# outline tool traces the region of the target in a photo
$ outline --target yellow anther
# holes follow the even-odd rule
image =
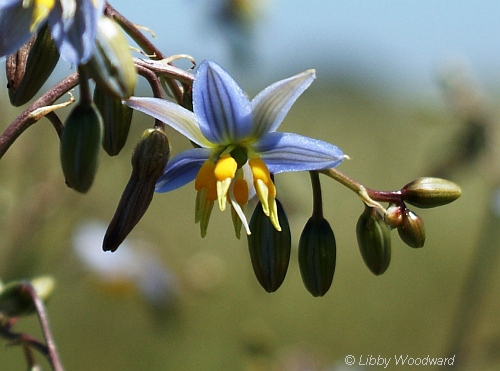
[[[226,200],[228,191],[236,172],[237,168],[237,164],[235,160],[231,156],[227,155],[222,157],[218,160],[216,164],[214,173],[217,180],[217,195],[219,203],[219,207],[221,211],[225,210],[227,199]]]
[[[34,0],[34,4],[32,17],[32,21],[30,27],[30,32],[34,32],[37,28],[48,16],[52,10],[55,4],[55,0]]]
[[[242,178],[238,177],[234,182],[233,190],[234,194],[234,197],[238,204],[242,206],[246,204],[248,200],[248,193],[249,195],[247,182]]]
[[[222,181],[228,178],[234,178],[237,168],[237,164],[235,160],[229,154],[220,158],[217,162],[214,173],[217,180]]]
[[[217,180],[215,176],[215,167],[216,167],[214,163],[210,161],[206,161],[199,170],[195,180],[195,188],[198,192],[202,189],[206,189],[206,199],[210,201],[214,201],[217,197],[217,191],[216,186]]]

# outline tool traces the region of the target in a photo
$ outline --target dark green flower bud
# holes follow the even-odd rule
[[[52,38],[47,23],[28,43],[23,46],[15,53],[9,56],[6,61],[6,65],[10,103],[14,106],[20,106],[31,100],[44,84],[54,69],[59,59],[59,54],[55,44]]]
[[[0,289],[0,313],[9,317],[17,317],[30,314],[36,311],[33,301],[32,295],[30,294],[29,285],[31,285],[39,298],[43,301],[47,301],[54,289],[55,285],[55,281],[50,276],[34,278],[31,282],[25,281],[14,281],[7,284]]]
[[[101,116],[94,104],[78,104],[72,111],[68,117],[61,136],[60,158],[61,158],[62,169],[68,186],[82,193],[86,193],[92,184],[97,170],[100,148],[102,143],[103,125]]]
[[[379,276],[385,272],[389,265],[391,256],[391,245],[390,232],[381,215],[375,208],[365,206],[365,210],[361,215],[357,223],[356,230],[358,244],[363,260],[372,273]]]
[[[103,149],[111,156],[117,156],[125,144],[127,139],[132,119],[133,109],[122,103],[121,99],[109,94],[97,85],[94,91],[93,99],[96,106],[99,110],[103,119],[104,124]]]
[[[419,248],[424,246],[425,240],[425,229],[423,221],[420,217],[411,211],[412,210],[405,209],[403,213],[403,219],[402,223],[398,227],[398,233],[403,242],[404,242],[411,247],[415,248]]]
[[[257,204],[250,221],[250,229],[253,234],[248,235],[248,243],[250,256],[254,272],[261,286],[269,293],[276,291],[282,284],[286,275],[289,263],[291,246],[291,235],[287,217],[280,202],[276,199],[277,205],[278,217],[282,231],[277,231],[263,211],[260,202]]]
[[[327,220],[322,217],[312,216],[307,222],[301,235],[299,242],[299,266],[303,282],[308,291],[315,297],[322,296],[328,291],[332,283],[336,264],[336,243],[333,231]]]
[[[160,129],[148,129],[144,132],[136,146],[132,158],[132,173],[120,200],[114,216],[106,232],[103,242],[103,251],[115,251],[143,216],[151,203],[154,194],[156,182],[163,173],[169,158],[170,148],[168,139],[164,132]]]
[[[462,192],[459,186],[452,182],[441,178],[426,177],[417,179],[409,183],[402,188],[401,191],[404,201],[420,208],[430,208],[444,205],[452,202],[461,196]]]
[[[90,75],[99,86],[118,98],[125,99],[129,98],[133,93],[137,78],[136,71],[128,44],[127,39],[120,28],[115,21],[107,17],[102,17],[99,21],[95,40],[96,46],[94,54],[90,60],[84,67]]]

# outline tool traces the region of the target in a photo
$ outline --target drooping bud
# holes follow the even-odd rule
[[[301,235],[299,242],[299,254],[298,256],[299,266],[303,282],[307,290],[315,297],[322,296],[328,291],[332,283],[336,264],[336,243],[333,231],[327,220],[322,217],[316,216],[312,216],[307,222]]]
[[[26,103],[35,96],[46,81],[56,66],[59,59],[59,54],[55,44],[52,38],[47,23],[39,31],[28,43],[24,45],[15,53],[7,57],[6,63],[9,97],[10,101],[13,106],[20,106]]]
[[[153,128],[145,131],[137,144],[132,157],[132,173],[120,200],[114,216],[106,232],[103,242],[103,250],[114,252],[132,230],[146,212],[152,200],[154,194],[156,182],[163,173],[169,158],[170,148],[168,139],[164,132],[160,129]]]
[[[425,229],[423,221],[420,217],[411,211],[412,210],[405,209],[403,213],[403,219],[402,223],[398,227],[398,233],[403,242],[404,242],[411,247],[416,248],[420,248],[424,246],[425,240]]]
[[[453,202],[461,196],[462,192],[459,186],[452,182],[441,178],[425,177],[423,178],[419,178],[407,184],[401,189],[401,193],[405,202],[421,208],[430,208],[444,205]]]
[[[61,137],[60,155],[63,173],[66,179],[67,185],[79,192],[86,193],[92,184],[97,170],[100,149],[102,141],[103,125],[101,116],[94,104],[89,104],[83,103],[76,106],[67,118]]]
[[[358,244],[363,260],[372,273],[379,276],[385,272],[389,265],[391,256],[391,245],[390,232],[381,215],[375,208],[365,206],[365,210],[361,215],[357,223],[356,230]]]
[[[124,34],[115,21],[107,17],[101,17],[98,23],[97,32],[95,40],[96,45],[94,54],[90,60],[83,66],[98,85],[109,93],[121,99],[128,99],[133,93],[137,78],[136,71],[128,44]]]
[[[402,223],[403,219],[403,207],[398,205],[392,204],[387,208],[387,211],[384,215],[384,220],[387,225],[391,228],[396,228]]]
[[[93,99],[96,106],[100,112],[104,123],[103,147],[109,156],[117,156],[124,146],[128,137],[130,127],[133,113],[133,109],[122,103],[122,100],[104,91],[100,86],[96,85],[94,92]]]
[[[269,293],[276,291],[282,284],[286,275],[289,263],[291,246],[291,235],[287,217],[280,202],[276,199],[278,216],[281,224],[281,231],[276,230],[269,218],[264,212],[260,202],[257,204],[250,221],[250,229],[252,233],[247,236],[250,256],[254,272],[261,286]]]
[[[0,289],[0,313],[9,317],[17,317],[30,314],[34,312],[35,308],[32,295],[30,294],[29,285],[32,286],[37,296],[44,302],[48,300],[53,291],[55,286],[55,282],[53,278],[48,276],[44,276],[33,279],[31,282],[25,281],[14,281],[7,284]]]

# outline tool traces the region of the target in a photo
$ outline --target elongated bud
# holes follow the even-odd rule
[[[33,279],[31,282],[25,281],[17,281],[11,282],[2,287],[0,291],[0,313],[9,317],[17,317],[30,314],[35,312],[35,308],[32,295],[30,294],[29,285],[31,285],[38,296],[44,302],[48,300],[53,291],[55,286],[55,282],[53,278],[48,276],[44,276]]]
[[[459,186],[452,182],[441,178],[426,177],[417,179],[405,185],[401,190],[404,201],[415,206],[422,208],[430,208],[444,205],[453,202],[461,196],[462,192]]]
[[[61,137],[60,155],[63,172],[68,186],[82,193],[86,193],[92,185],[97,169],[100,149],[102,141],[103,125],[101,116],[96,108],[93,104],[79,104],[71,112],[66,121]]]
[[[327,220],[322,217],[312,216],[307,222],[301,235],[299,242],[299,253],[298,257],[300,270],[303,282],[307,290],[315,297],[322,296],[328,291],[332,283],[336,264],[336,243],[333,231],[330,226]]]
[[[131,52],[124,34],[115,21],[107,17],[101,17],[99,21],[95,40],[96,46],[94,54],[90,60],[84,67],[90,75],[99,86],[118,98],[125,99],[129,98],[133,93],[137,79],[136,70],[132,58]]]
[[[54,69],[59,59],[59,54],[55,44],[52,38],[47,23],[28,43],[21,47],[18,51],[7,58],[6,62],[9,96],[10,101],[13,106],[20,106],[31,100],[44,84]]]
[[[415,248],[419,248],[424,246],[425,240],[425,229],[423,221],[420,217],[410,210],[405,209],[403,213],[403,218],[402,222],[398,227],[398,233],[403,242],[404,242],[409,246]]]
[[[391,245],[390,232],[381,215],[375,208],[365,206],[365,210],[361,215],[357,223],[356,230],[358,244],[363,260],[372,273],[376,275],[380,275],[384,273],[389,266],[391,255]]]
[[[169,158],[170,149],[168,139],[164,132],[159,129],[147,129],[141,137],[136,147],[132,156],[132,173],[120,200],[114,216],[106,232],[103,242],[103,251],[115,251],[143,216],[151,203],[154,194],[156,182],[163,173]]]
[[[95,104],[102,116],[104,125],[103,146],[104,150],[111,156],[117,156],[124,146],[128,137],[130,127],[132,119],[133,111],[131,108],[122,103],[121,99],[109,94],[97,85],[94,91],[93,99]]]
[[[282,284],[286,275],[289,263],[291,246],[291,235],[287,217],[280,202],[276,199],[278,216],[282,231],[277,231],[270,221],[268,216],[264,214],[262,207],[259,201],[254,211],[250,221],[250,229],[253,233],[247,236],[250,256],[254,272],[261,286],[269,293],[276,291]]]

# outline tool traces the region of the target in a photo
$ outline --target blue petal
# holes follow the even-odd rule
[[[164,175],[156,182],[156,192],[167,192],[178,188],[194,180],[199,170],[203,164],[208,158],[210,153],[210,149],[198,148],[187,150],[180,153],[172,158],[167,165]]]
[[[59,1],[56,4],[49,17],[49,23],[51,27],[51,34],[56,44],[63,59],[73,65],[85,64],[91,57],[94,51],[97,26],[98,21],[103,12],[104,0],[80,0],[77,4],[73,17],[69,18],[63,15],[63,10]]]
[[[253,125],[252,120],[250,104],[248,98],[239,86],[226,71],[214,62],[207,61],[203,61],[198,68],[193,85],[193,106],[194,112],[200,120],[200,127],[206,138],[215,143],[222,144],[226,144],[238,142],[242,139],[247,137],[251,134]]]
[[[281,123],[298,97],[307,89],[315,78],[315,70],[308,70],[289,78],[279,81],[269,86],[259,93],[251,102],[254,122],[253,137],[258,138],[262,137],[266,133],[275,131]]]
[[[211,143],[205,138],[200,130],[197,119],[194,114],[194,113],[174,103],[158,98],[150,98],[132,97],[124,101],[125,104],[134,109],[147,114],[165,123],[195,143],[203,147],[213,147],[213,144]]]
[[[304,171],[325,169],[335,167],[345,158],[343,152],[337,147],[329,143],[292,133],[273,132],[268,134],[253,146],[255,150],[259,154],[268,167],[271,173],[276,173],[296,171]]]
[[[31,38],[30,27],[32,20],[32,5],[28,10],[22,6],[22,0],[18,0],[16,1],[2,1],[0,7],[0,57],[10,55],[16,51]]]

